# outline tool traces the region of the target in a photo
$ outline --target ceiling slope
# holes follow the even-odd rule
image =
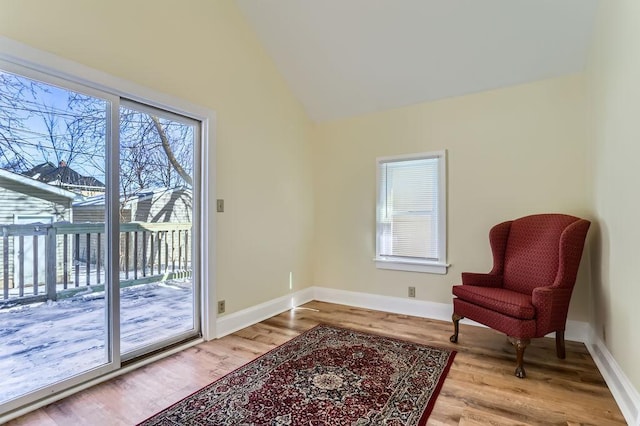
[[[597,0],[236,0],[241,10],[295,94],[314,121],[324,121],[507,86],[582,71],[584,67],[592,30]]]

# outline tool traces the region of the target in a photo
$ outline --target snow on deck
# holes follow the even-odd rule
[[[93,292],[89,289],[84,293],[65,300],[45,302],[0,309],[0,404],[19,396],[107,363],[106,346],[105,301],[103,292]],[[169,281],[125,288],[121,290],[121,349],[123,353],[183,332],[193,329],[193,296],[191,279]]]

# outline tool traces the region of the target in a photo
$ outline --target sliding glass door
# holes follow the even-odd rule
[[[96,195],[103,198],[116,189],[108,185],[108,147],[113,125],[112,116],[119,100],[104,93],[24,69],[15,69],[9,64],[0,64],[0,256],[0,407],[11,409],[27,394],[36,399],[112,370],[117,366],[112,349],[113,298],[105,284],[112,278],[105,266],[112,261],[105,250],[111,224],[104,208],[89,223],[74,215],[74,205]]]
[[[200,125],[197,121],[131,101],[122,103],[120,110],[120,196],[119,209],[120,231],[120,345],[123,358],[128,359],[199,333],[199,286],[195,285],[194,263],[198,254],[194,249],[197,236],[194,232],[194,220],[200,201],[194,197],[195,148],[199,146]]]
[[[0,60],[0,415],[70,387],[119,369],[124,362],[201,334],[200,301],[200,170],[201,122],[145,104],[129,101],[118,96]]]

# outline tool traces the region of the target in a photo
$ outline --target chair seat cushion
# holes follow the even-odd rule
[[[459,285],[453,287],[452,291],[454,295],[461,299],[470,303],[475,304],[493,311],[499,312],[509,316],[526,320],[535,318],[535,309],[532,303],[531,296],[514,291],[501,288],[482,287],[469,285]]]

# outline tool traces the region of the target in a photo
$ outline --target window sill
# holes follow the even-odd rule
[[[374,259],[377,269],[383,269],[405,271],[426,273],[439,274],[443,275],[447,273],[448,268],[450,264],[435,262],[416,261],[385,258],[378,257]]]

